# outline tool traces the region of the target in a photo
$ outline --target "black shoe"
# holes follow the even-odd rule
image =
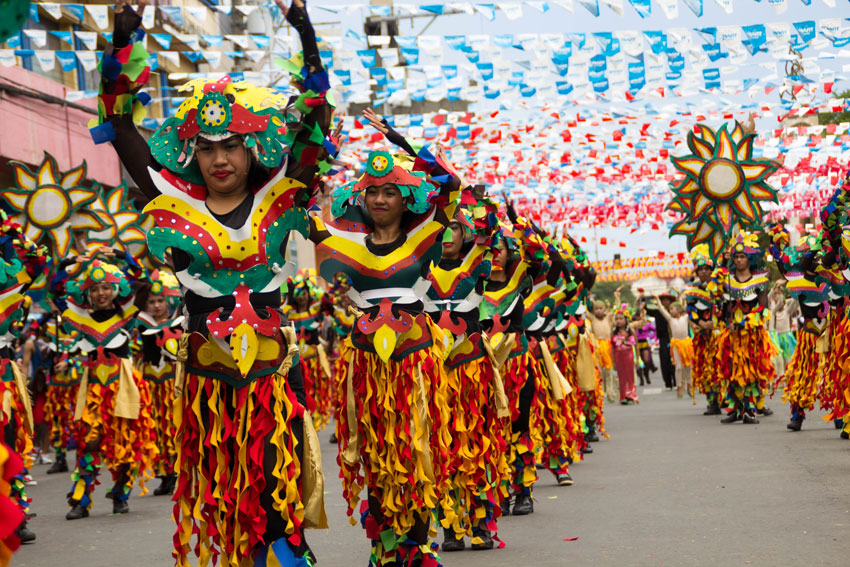
[[[46,472],[46,474],[64,473],[69,472],[69,468],[66,461],[65,457],[57,458],[57,459],[54,463]]]
[[[599,437],[595,430],[589,430],[587,434],[585,435],[585,439],[588,443],[597,442],[601,439]]]
[[[36,535],[32,531],[28,529],[26,520],[20,524],[20,525],[15,532],[15,535],[19,538],[21,544],[25,544],[33,542],[36,540]]]
[[[79,504],[75,504],[71,509],[66,515],[66,520],[74,520],[89,517],[89,511],[85,508]]]
[[[586,454],[591,454],[593,453],[593,449],[589,443],[586,446],[580,449],[581,453]]]
[[[176,475],[173,473],[162,477],[160,486],[153,491],[153,495],[156,496],[171,495],[174,491],[176,483]]]
[[[756,414],[764,416],[769,416],[774,414],[773,410],[767,407],[765,407],[760,410],[756,410]]]
[[[743,418],[743,423],[746,424],[758,424],[759,420],[751,413],[747,412],[745,412]]]
[[[461,551],[465,549],[465,544],[463,536],[458,537],[455,533],[452,528],[446,528],[444,531],[444,541],[441,547],[442,551],[447,552]]]
[[[570,475],[566,473],[556,474],[556,479],[559,486],[570,486],[574,484],[574,482]]]
[[[728,424],[733,423],[740,420],[741,419],[740,415],[735,412],[731,413],[730,413],[725,417],[720,420],[721,423]]]
[[[490,532],[485,528],[474,528],[472,529],[473,539],[478,538],[482,541],[479,543],[471,543],[471,550],[489,550],[494,548],[494,541],[491,536]]]
[[[844,424],[842,419],[836,419],[834,421],[833,419],[835,429],[843,429]]]
[[[329,440],[331,444],[336,444],[338,443],[338,439],[335,433],[332,433]]]
[[[845,431],[841,431],[840,436],[841,439],[846,439],[844,440],[850,439],[850,433],[849,433]]]
[[[509,495],[502,500],[501,505],[502,516],[507,516],[511,515],[511,500]]]
[[[702,414],[706,416],[719,415],[721,414],[721,410],[718,404],[711,404],[707,406],[707,410]]]
[[[799,418],[797,419],[793,419],[786,425],[787,429],[794,431],[800,431],[802,426],[803,420]]]
[[[129,511],[129,505],[126,500],[122,500],[114,499],[113,502],[113,514],[127,514]]]
[[[533,513],[533,501],[530,495],[521,494],[516,496],[516,502],[513,509],[513,515],[519,516],[528,515]]]

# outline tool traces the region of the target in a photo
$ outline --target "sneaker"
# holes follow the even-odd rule
[[[453,552],[465,550],[465,542],[462,536],[458,537],[454,532],[452,528],[446,528],[444,531],[444,541],[440,549],[445,552]]]
[[[75,504],[71,509],[66,515],[66,520],[74,520],[89,517],[89,511],[85,508],[79,504]]]
[[[730,413],[725,417],[720,420],[721,423],[728,424],[733,423],[740,420],[742,418],[735,412],[731,412],[733,413]]]
[[[506,516],[511,515],[511,500],[509,496],[502,500],[501,505],[502,516]]]
[[[774,414],[773,410],[767,407],[765,407],[760,410],[756,410],[756,414],[763,416],[769,416]]]
[[[61,473],[65,473],[69,471],[66,459],[63,457],[57,459],[55,463],[45,472],[49,475],[52,474]]]
[[[709,406],[708,404],[706,411],[702,414],[706,416],[719,415],[721,414],[721,410],[718,404],[710,404]]]
[[[556,479],[559,486],[570,486],[574,484],[574,482],[570,475],[566,473],[562,473],[557,475],[556,474]]]
[[[518,516],[528,515],[533,513],[533,501],[530,495],[521,494],[516,496],[516,502],[513,509],[513,515]]]
[[[27,523],[25,520],[18,528],[14,533],[19,539],[21,544],[25,544],[33,542],[36,540],[36,535],[27,527]]]
[[[127,514],[129,511],[129,506],[127,500],[121,500],[113,499],[113,514]]]
[[[793,419],[786,425],[787,429],[794,431],[800,431],[802,427],[803,420],[801,419]]]
[[[744,414],[743,419],[743,423],[746,424],[758,424],[759,420],[752,414],[748,412]]]
[[[593,453],[593,449],[589,443],[580,449],[581,454],[591,454]]]
[[[35,486],[39,483],[29,474],[25,474],[23,477],[24,481],[27,486]]]
[[[590,443],[597,442],[601,439],[599,437],[595,430],[589,430],[587,434],[585,436],[585,440]]]
[[[489,550],[494,548],[494,541],[489,531],[484,528],[476,528],[474,527],[472,531],[473,535],[471,546],[471,550]]]

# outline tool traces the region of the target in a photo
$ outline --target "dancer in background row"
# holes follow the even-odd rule
[[[687,388],[688,392],[692,393],[693,385],[691,379],[691,369],[693,358],[693,345],[690,337],[689,322],[681,303],[677,302],[671,303],[669,312],[656,294],[655,300],[659,310],[669,326],[671,338],[670,343],[675,365],[675,381],[677,397],[682,399],[684,389]]]
[[[590,318],[591,326],[598,347],[596,352],[596,356],[603,382],[603,388],[608,402],[615,403],[618,387],[615,383],[616,375],[613,366],[611,340],[613,324],[612,320],[613,314],[602,301],[593,301],[593,311]]]
[[[619,384],[619,402],[624,405],[639,403],[638,395],[635,387],[636,347],[636,340],[635,329],[645,324],[641,316],[635,321],[631,321],[631,312],[626,304],[621,304],[615,309],[613,318],[614,328],[612,340],[614,366],[617,372]],[[615,303],[619,304],[619,294],[615,298]]]
[[[140,309],[137,319],[137,327],[141,342],[141,351],[137,365],[150,389],[151,401],[150,413],[154,423],[158,453],[154,462],[155,474],[161,478],[161,485],[154,490],[153,495],[173,495],[177,476],[175,470],[177,452],[176,439],[177,435],[173,412],[178,344],[185,318],[176,310],[181,298],[179,283],[174,275],[164,270],[154,270],[137,292],[135,305]]]
[[[786,280],[781,279],[776,281],[769,295],[769,308],[770,312],[769,331],[771,338],[778,352],[772,361],[778,378],[784,375],[787,366],[791,361],[796,345],[795,333],[792,329],[791,322],[799,313],[795,297],[786,297]]]

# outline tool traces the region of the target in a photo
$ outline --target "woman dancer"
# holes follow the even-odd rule
[[[612,339],[612,346],[614,365],[618,375],[619,385],[619,402],[624,405],[639,403],[638,397],[635,385],[635,352],[636,338],[629,308],[625,303],[615,309],[613,318],[614,328]]]
[[[449,404],[455,419],[455,433],[451,449],[455,456],[450,465],[451,489],[455,518],[444,518],[445,538],[442,551],[459,551],[465,548],[464,535],[471,536],[471,548],[478,550],[494,548],[504,489],[503,483],[510,479],[505,432],[509,412],[500,375],[494,366],[488,338],[481,330],[479,307],[484,291],[484,282],[490,271],[491,259],[492,230],[496,224],[496,206],[485,198],[479,187],[474,192],[465,193],[463,202],[444,235],[440,263],[431,266],[427,277],[432,284],[428,292],[429,305],[427,309],[437,323],[452,340],[450,350],[444,364],[451,389]]]
[[[174,468],[177,456],[176,433],[173,413],[174,387],[178,341],[182,333],[183,316],[176,311],[181,298],[179,283],[172,273],[157,269],[151,273],[148,281],[144,282],[137,293],[136,306],[142,308],[137,318],[137,326],[142,345],[138,363],[143,378],[148,384],[151,394],[151,416],[154,421],[158,454],[154,462],[155,474],[161,478],[161,485],[154,490],[153,495],[171,495],[176,485],[176,474]]]
[[[729,415],[720,420],[723,424],[742,420],[747,424],[757,424],[756,412],[763,403],[765,390],[773,372],[771,360],[775,351],[766,328],[767,316],[767,295],[768,281],[767,274],[762,267],[762,254],[754,235],[741,231],[731,249],[730,272],[724,281],[724,313],[727,332],[723,338],[720,350],[720,368],[724,372],[723,381]]]
[[[99,133],[109,138],[137,185],[152,200],[146,208],[156,225],[147,235],[150,252],[161,259],[170,252],[177,277],[183,287],[187,332],[181,338],[176,382],[177,464],[178,482],[174,492],[175,554],[178,566],[189,566],[189,554],[195,552],[203,565],[213,558],[232,567],[275,561],[288,567],[316,560],[304,539],[303,528],[325,526],[321,470],[311,419],[305,419],[303,387],[299,365],[293,363],[297,347],[282,315],[280,286],[287,278],[285,257],[290,230],[309,231],[307,209],[317,173],[328,157],[323,135],[331,122],[331,108],[324,96],[329,87],[305,4],[298,0],[289,8],[278,4],[300,36],[303,52],[290,60],[294,84],[302,93],[290,103],[276,92],[228,80],[191,82],[192,93],[147,143],[135,129],[130,111],[145,77],[146,54],[137,39],[141,16],[125,5],[117,9],[112,49],[107,51],[101,98],[105,115]]]
[[[157,454],[154,425],[149,412],[151,402],[148,385],[133,368],[130,350],[131,334],[135,324],[135,298],[126,275],[136,281],[141,277],[142,269],[130,255],[107,247],[99,249],[92,257],[78,256],[63,260],[60,269],[77,262],[85,268],[79,279],[69,281],[66,290],[67,307],[61,316],[68,332],[77,331],[80,350],[87,354],[74,412],[74,420],[78,422],[77,461],[72,477],[73,484],[68,500],[71,509],[66,516],[69,521],[88,517],[93,503],[92,496],[102,460],[112,474],[114,484],[107,497],[113,499],[113,514],[123,514],[129,511],[128,501],[133,483],[137,480],[145,494],[144,480],[153,475],[153,461]],[[95,259],[97,255],[125,261],[126,273],[107,262]]]
[[[340,405],[336,417],[341,473],[349,517],[357,512],[372,544],[370,564],[381,566],[404,561],[436,566],[436,556],[429,546],[430,512],[440,503],[448,516],[452,506],[446,494],[452,421],[449,411],[449,386],[442,363],[447,343],[445,334],[424,311],[424,302],[430,283],[425,277],[429,265],[440,261],[442,236],[456,210],[459,182],[443,151],[417,150],[369,110],[363,115],[394,144],[406,150],[407,156],[383,150],[370,152],[361,179],[333,191],[332,220],[325,222],[314,216],[310,238],[316,243],[320,276],[331,282],[340,271],[352,280],[350,294],[359,314],[350,336],[343,342],[340,353],[344,371],[334,379]],[[369,495],[360,510],[356,509],[364,487]]]

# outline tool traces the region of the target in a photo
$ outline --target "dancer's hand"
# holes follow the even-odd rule
[[[367,108],[362,111],[362,116],[368,121],[370,125],[381,133],[386,136],[389,132],[389,128],[383,123],[383,119],[375,113],[373,109]]]
[[[115,13],[113,31],[112,46],[119,49],[128,45],[132,33],[141,26],[143,13],[149,0],[139,0],[138,5],[138,9],[134,9],[129,0],[119,0],[115,6]]]

